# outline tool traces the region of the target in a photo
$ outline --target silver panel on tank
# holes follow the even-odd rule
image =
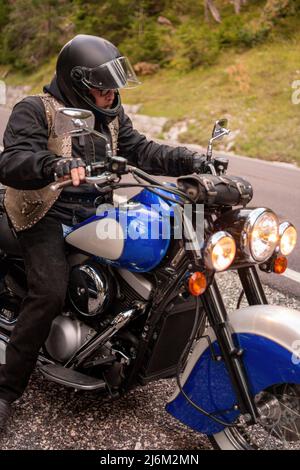
[[[116,260],[123,254],[125,235],[121,225],[114,219],[108,217],[102,219],[93,221],[82,226],[69,233],[66,237],[66,242],[74,246],[87,253],[110,260]]]

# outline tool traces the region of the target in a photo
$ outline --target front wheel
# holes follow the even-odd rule
[[[260,414],[260,417],[257,424],[253,425],[249,425],[242,423],[233,428],[227,428],[220,432],[210,437],[211,442],[214,447],[221,450],[300,450],[300,385],[292,384],[282,384],[273,386],[258,394],[255,398]]]

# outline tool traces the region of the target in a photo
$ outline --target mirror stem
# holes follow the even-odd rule
[[[108,158],[112,158],[113,155],[112,152],[111,146],[109,141],[107,137],[103,134],[99,132],[94,130],[90,130],[90,132],[98,137],[100,137],[104,139],[106,143],[106,154]]]
[[[106,153],[108,158],[112,158],[113,154],[112,156],[112,150],[109,142],[107,140],[106,147]]]
[[[212,158],[212,138],[209,142],[207,150],[207,161],[210,162]]]

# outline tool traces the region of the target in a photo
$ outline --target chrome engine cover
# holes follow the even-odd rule
[[[74,267],[71,272],[68,291],[68,295],[72,306],[78,314],[88,317],[94,317],[102,313],[111,303],[113,290],[111,277],[108,271],[104,268],[92,262],[90,262]]]
[[[67,315],[59,315],[53,321],[49,335],[45,343],[45,347],[49,355],[55,360],[60,362],[64,362],[71,358],[71,357],[82,345],[96,334],[96,331],[77,319],[74,319]]]

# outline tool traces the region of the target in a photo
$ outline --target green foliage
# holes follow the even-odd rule
[[[300,10],[300,0],[267,0],[263,9],[259,17],[251,21],[245,29],[246,37],[250,38],[250,44],[251,46],[264,41],[270,37],[276,38],[276,36],[281,35],[285,38],[288,36],[293,35],[299,26],[298,22],[293,23],[292,19]]]
[[[224,19],[219,28],[217,33],[219,41],[220,47],[228,47],[232,46],[239,47],[251,47],[262,40],[263,40],[263,36],[258,35],[257,31],[251,30],[245,21],[241,20],[241,18],[237,16],[231,16]]]
[[[267,0],[267,2],[264,8],[263,15],[264,19],[274,24],[278,19],[294,12],[295,3],[297,3],[297,2],[290,0]]]
[[[9,5],[8,0],[0,0],[0,63],[4,63],[6,62],[6,58],[2,47],[1,46],[3,43],[5,35],[4,32],[4,28],[8,21],[9,17],[9,13],[10,9]]]
[[[142,24],[138,16],[132,24],[127,38],[121,43],[120,47],[123,53],[129,56],[132,62],[135,63],[142,61],[164,64],[166,60],[165,50],[166,42],[166,35],[162,31],[164,28],[158,26],[156,22],[150,19],[144,19]]]
[[[3,28],[3,26],[5,26],[8,20],[9,12],[9,4],[7,0],[0,0],[0,33],[2,32]]]
[[[220,48],[217,35],[206,25],[203,25],[200,29],[195,20],[191,20],[182,24],[177,31],[174,40],[174,56],[170,63],[171,67],[174,67],[179,70],[187,70],[202,65],[209,65],[213,64],[218,56]]]
[[[10,64],[15,68],[27,71],[34,69],[54,57],[65,42],[77,33],[93,34],[107,38],[117,45],[123,53],[129,55],[133,63],[144,61],[154,63],[184,71],[200,66],[208,66],[217,61],[224,49],[232,48],[244,49],[253,47],[279,34],[285,37],[299,28],[300,0],[250,0],[243,6],[240,15],[235,14],[232,0],[213,0],[221,14],[222,21],[219,25],[210,17],[208,22],[204,11],[204,0],[106,0],[0,0],[0,63]]]
[[[98,0],[74,0],[73,5],[73,20],[76,33],[92,34],[104,37],[111,41],[117,45],[126,37],[131,24],[134,18],[135,6],[135,2],[132,0],[116,0],[103,2]]]
[[[11,5],[7,24],[3,28],[2,50],[7,62],[19,69],[30,69],[39,65],[42,61],[56,53],[65,42],[72,33],[72,29],[66,20],[69,4],[68,0],[61,0],[58,2],[54,0],[15,0]]]
[[[202,0],[183,0],[185,1],[179,0],[164,0],[164,7],[161,11],[165,16],[175,23],[173,24],[180,23],[180,19],[183,19],[187,17],[193,18],[197,18],[202,20],[204,16],[204,8]]]

